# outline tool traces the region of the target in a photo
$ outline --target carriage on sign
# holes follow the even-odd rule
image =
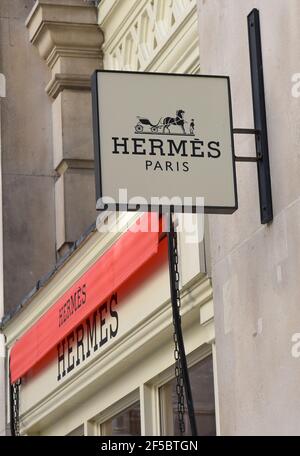
[[[185,126],[188,122],[184,118],[185,111],[181,109],[176,111],[175,117],[167,116],[169,117],[161,117],[157,123],[152,123],[148,118],[137,116],[138,121],[134,128],[136,133],[153,134],[180,134],[178,133],[172,132],[171,126],[179,127],[183,135],[194,135],[194,119],[192,119],[190,124],[189,133],[186,133]],[[159,130],[163,130],[160,132]]]
[[[160,130],[159,129],[164,127],[164,125],[161,117],[159,120],[156,124],[153,124],[149,119],[138,116],[136,117],[139,119],[137,124],[135,125],[135,129],[136,133],[140,133],[144,132],[145,126],[147,131],[149,129],[152,133],[156,133]]]

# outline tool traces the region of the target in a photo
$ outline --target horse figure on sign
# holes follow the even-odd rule
[[[165,117],[163,121],[163,133],[167,132],[165,131],[167,130],[169,134],[170,132],[170,125],[176,125],[181,126],[182,129],[184,134],[186,134],[184,125],[185,123],[183,116],[185,113],[186,112],[182,110],[178,110],[176,113],[176,117]]]

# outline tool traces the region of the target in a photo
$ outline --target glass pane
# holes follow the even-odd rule
[[[140,403],[139,401],[134,404],[111,419],[101,425],[102,433],[103,435],[112,436],[141,436],[140,411]]]
[[[213,369],[212,356],[206,358],[189,369],[190,379],[197,425],[198,435],[203,436],[211,436],[216,435],[215,414],[214,396]],[[161,431],[162,435],[178,436],[181,435],[179,431],[177,408],[176,379],[173,379],[160,389],[161,425]],[[184,415],[185,427],[185,436],[191,435],[187,410],[185,403],[185,411]]]

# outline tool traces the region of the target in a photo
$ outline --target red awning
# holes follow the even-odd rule
[[[119,240],[102,255],[58,300],[13,346],[10,355],[10,367],[11,383],[15,382],[24,375],[50,352],[67,334],[83,320],[103,301],[114,291],[118,289],[122,284],[158,251],[159,232],[135,232],[131,230],[124,233]],[[142,222],[138,220],[135,226],[141,226]],[[145,213],[144,217],[149,215]]]

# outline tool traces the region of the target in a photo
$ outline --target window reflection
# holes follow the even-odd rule
[[[189,369],[190,379],[198,432],[198,436],[216,436],[215,412],[213,370],[212,356],[209,356]],[[162,435],[172,435],[177,436],[181,435],[179,429],[177,407],[176,378],[172,380],[160,388],[161,428]],[[190,437],[191,433],[186,405],[184,414],[185,428],[185,435]]]
[[[140,410],[140,402],[138,401],[111,419],[104,423],[101,427],[103,435],[112,436],[141,436]]]

